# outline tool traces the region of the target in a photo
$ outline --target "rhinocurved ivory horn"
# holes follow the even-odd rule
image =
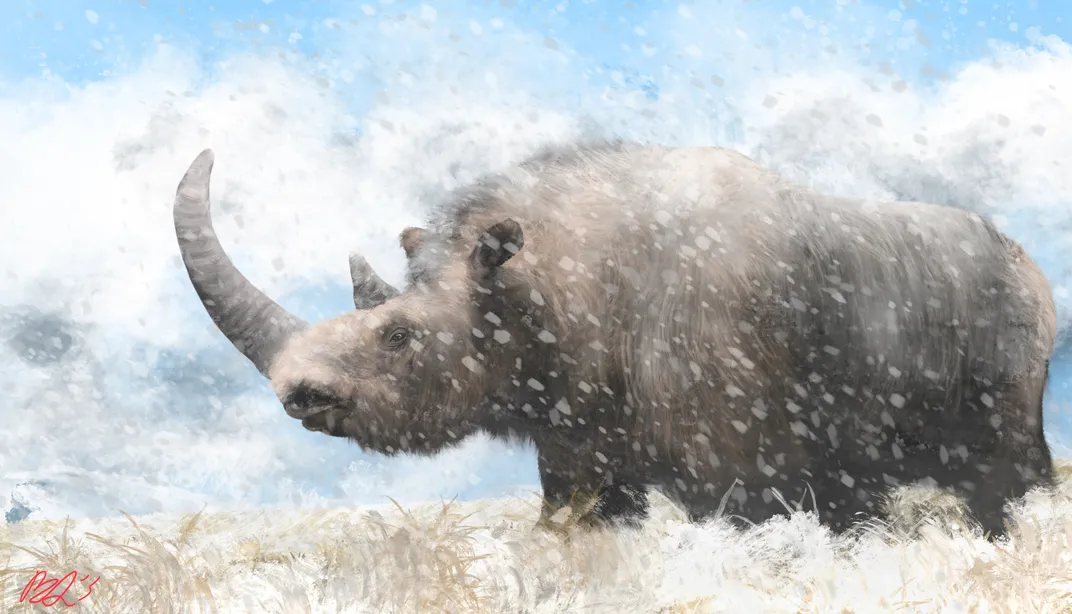
[[[175,229],[182,259],[194,288],[204,307],[217,327],[238,350],[266,377],[274,359],[290,336],[308,327],[306,322],[287,311],[259,290],[237,270],[219,242],[213,227],[210,210],[210,179],[214,161],[213,151],[206,149],[193,161],[178,185],[173,212]]]

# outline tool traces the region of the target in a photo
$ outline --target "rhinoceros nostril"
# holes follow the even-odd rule
[[[292,417],[301,419],[341,405],[341,400],[336,396],[304,383],[291,388],[281,397],[281,401],[287,414]]]

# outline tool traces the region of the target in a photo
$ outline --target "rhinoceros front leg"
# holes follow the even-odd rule
[[[577,448],[552,445],[537,445],[538,465],[543,493],[543,502],[537,528],[561,531],[573,526],[592,527],[610,525],[638,527],[648,515],[647,486],[613,474],[613,458],[598,472],[594,452],[587,464],[579,457]]]

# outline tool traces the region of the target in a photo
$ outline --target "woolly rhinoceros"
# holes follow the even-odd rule
[[[219,330],[268,378],[285,411],[308,429],[351,440],[376,452],[432,454],[477,433],[534,443],[545,500],[542,524],[567,505],[588,504],[577,512],[586,523],[637,522],[647,514],[646,491],[657,487],[699,520],[720,511],[757,523],[788,510],[784,502],[810,487],[821,521],[840,532],[858,518],[881,514],[881,496],[890,486],[929,479],[962,495],[976,518],[993,537],[1004,533],[1004,502],[1050,480],[1053,463],[1043,434],[1042,399],[1055,332],[1055,311],[1047,281],[1022,248],[981,217],[963,209],[912,202],[876,202],[823,195],[788,181],[740,154],[716,147],[677,148],[598,143],[554,147],[457,192],[434,208],[425,228],[407,228],[400,237],[408,259],[407,287],[400,291],[381,281],[358,254],[351,259],[357,310],[313,325],[294,317],[250,284],[228,259],[213,232],[208,202],[212,151],[203,151],[179,184],[174,212],[179,247],[193,286]]]

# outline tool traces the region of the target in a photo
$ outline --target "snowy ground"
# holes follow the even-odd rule
[[[32,521],[0,526],[0,602],[3,612],[31,611],[18,603],[22,588],[38,568],[60,577],[73,569],[87,581],[74,584],[65,599],[74,604],[92,578],[100,576],[90,597],[76,604],[79,612],[550,612],[864,612],[887,611],[998,612],[1072,612],[1072,462],[1061,462],[1061,485],[1055,493],[1033,492],[1016,509],[1010,539],[993,545],[967,527],[949,498],[921,490],[903,491],[894,498],[895,520],[888,526],[863,526],[854,537],[834,538],[805,513],[739,532],[716,520],[703,526],[687,524],[665,499],[656,499],[652,517],[641,531],[551,534],[532,531],[537,497],[397,508],[393,506],[217,513],[178,517],[158,515],[91,521]]]

